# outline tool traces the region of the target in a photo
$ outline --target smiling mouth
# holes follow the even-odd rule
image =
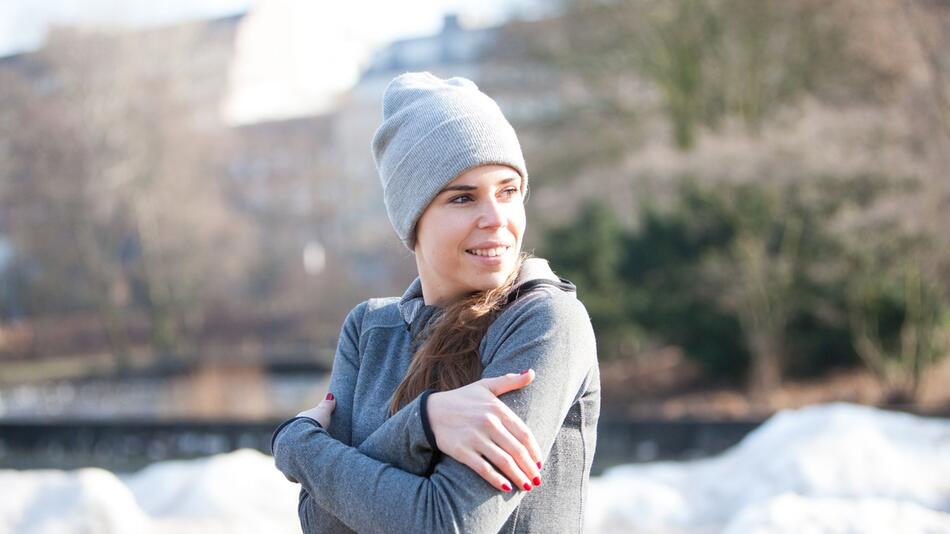
[[[467,249],[466,253],[476,256],[483,257],[494,257],[501,256],[508,252],[508,250],[512,247],[508,246],[503,246],[487,249]]]

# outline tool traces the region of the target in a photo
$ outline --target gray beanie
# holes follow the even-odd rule
[[[414,250],[416,223],[428,205],[445,186],[465,171],[484,164],[503,164],[513,168],[522,176],[523,190],[527,194],[528,176],[524,159],[516,133],[494,100],[479,90],[475,83],[465,78],[455,76],[444,81],[428,72],[409,72],[397,76],[386,87],[383,98],[383,120],[372,140],[373,155],[382,184],[387,214],[398,236],[409,250]]]

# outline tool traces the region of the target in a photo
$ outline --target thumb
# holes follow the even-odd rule
[[[524,387],[528,385],[533,381],[535,374],[533,370],[529,369],[520,373],[509,373],[498,377],[488,378],[482,380],[484,386],[488,388],[496,397],[501,395]]]

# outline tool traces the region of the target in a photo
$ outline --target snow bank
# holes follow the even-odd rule
[[[160,462],[131,475],[116,475],[101,469],[90,468],[64,472],[51,470],[20,471],[0,470],[0,534],[35,534],[90,533],[102,534],[137,533],[153,534],[300,532],[296,509],[299,486],[290,483],[275,469],[272,457],[251,449],[242,449],[234,452],[196,460]]]
[[[587,532],[596,533],[871,533],[950,533],[950,420],[927,419],[852,405],[835,404],[780,413],[724,454],[706,460],[619,466],[592,480],[587,503]],[[198,460],[162,462],[130,475],[117,475],[101,469],[16,471],[0,469],[0,534],[117,533],[153,534],[299,532],[296,510],[298,486],[286,481],[266,454],[244,449]]]
[[[790,533],[794,532],[871,533],[931,532],[950,533],[950,420],[928,419],[848,404],[834,404],[780,412],[730,450],[714,458],[680,463],[668,462],[614,467],[591,481],[587,519],[588,532]]]

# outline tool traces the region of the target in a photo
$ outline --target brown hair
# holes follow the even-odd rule
[[[458,388],[479,380],[483,369],[478,348],[487,330],[500,312],[504,309],[525,260],[531,256],[523,251],[519,256],[515,268],[503,284],[498,287],[474,293],[446,306],[427,329],[429,333],[413,357],[406,375],[394,393],[390,407],[390,413],[394,414],[402,407],[427,389],[445,391]]]

